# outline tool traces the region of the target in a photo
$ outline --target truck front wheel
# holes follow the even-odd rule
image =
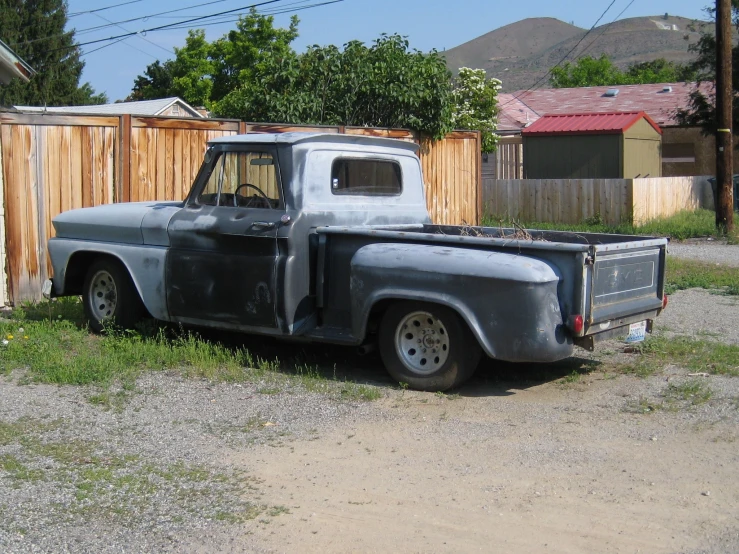
[[[118,261],[104,258],[96,261],[91,265],[86,275],[83,290],[83,304],[86,317],[92,330],[98,333],[102,332],[105,326],[111,324],[124,328],[131,328],[139,321],[143,314],[143,305],[136,289],[126,269]]]
[[[388,309],[383,317],[379,332],[379,344],[381,356],[388,371],[399,382],[408,384],[411,388],[426,391],[443,391],[460,385],[472,376],[481,358],[481,348],[465,323],[456,312],[446,307],[434,304],[417,302],[399,302]]]

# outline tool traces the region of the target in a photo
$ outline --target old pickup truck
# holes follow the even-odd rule
[[[307,341],[362,346],[377,343],[385,367],[395,379],[419,390],[443,390],[460,385],[473,374],[482,354],[510,362],[551,362],[571,356],[574,346],[592,349],[598,340],[617,336],[640,341],[668,300],[663,291],[666,239],[616,235],[432,225],[426,206],[421,168],[414,144],[387,139],[341,135],[290,133],[235,136],[211,140],[188,198],[181,202],[125,203],[68,211],[52,220],[57,235],[48,244],[55,277],[45,285],[47,296],[81,295],[92,330],[101,331],[108,321],[127,328],[147,314],[158,320]]]

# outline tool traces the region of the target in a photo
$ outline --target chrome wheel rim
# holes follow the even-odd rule
[[[92,313],[98,321],[102,321],[113,316],[117,303],[117,291],[115,282],[109,272],[104,270],[100,270],[93,275],[89,292],[89,303]]]
[[[421,375],[427,375],[438,371],[448,360],[450,343],[448,332],[440,319],[427,311],[418,311],[407,315],[400,321],[395,333],[395,348],[400,360],[411,372]]]

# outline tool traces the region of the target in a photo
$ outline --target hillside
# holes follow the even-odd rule
[[[547,71],[565,56],[585,34],[585,30],[552,18],[536,18],[524,20],[505,26],[444,52],[449,68],[455,72],[461,67],[484,68],[490,76],[503,80],[503,91],[508,92],[528,88],[546,75]],[[662,58],[683,63],[693,61],[693,54],[688,51],[688,46],[698,40],[699,32],[690,29],[690,25],[704,25],[708,24],[674,16],[656,16],[625,19],[596,28],[581,42],[568,58],[571,62],[584,55],[598,57],[604,53],[622,69],[632,63]],[[544,79],[539,86],[548,86],[548,79]]]

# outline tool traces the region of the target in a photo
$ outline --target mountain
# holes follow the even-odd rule
[[[687,48],[699,39],[701,29],[712,24],[675,16],[655,16],[624,19],[595,28],[586,36],[586,30],[553,18],[535,18],[527,19],[502,27],[456,47],[443,52],[449,68],[455,72],[461,67],[484,68],[489,77],[495,77],[503,81],[503,91],[508,92],[529,88],[538,82],[538,87],[548,86],[547,72],[571,51],[565,61],[574,61],[585,55],[595,57],[605,54],[619,67],[624,68],[633,63],[648,61],[660,58],[682,63],[691,62],[695,56]]]

